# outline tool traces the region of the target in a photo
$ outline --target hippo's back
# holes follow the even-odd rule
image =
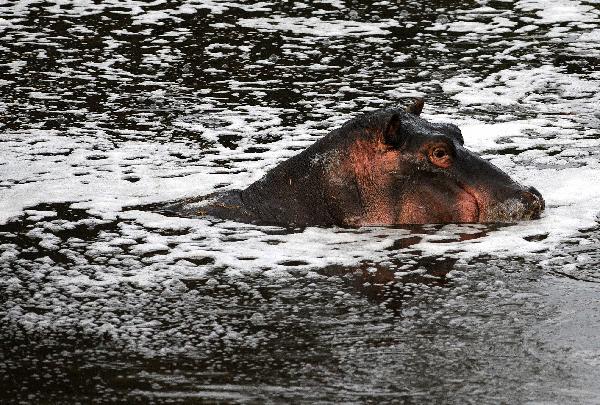
[[[174,202],[172,202],[160,207],[159,211],[167,214],[185,217],[196,217],[208,216],[248,223],[256,222],[258,219],[255,214],[246,207],[241,196],[241,190],[228,190],[230,191],[217,192],[204,196],[187,198]]]

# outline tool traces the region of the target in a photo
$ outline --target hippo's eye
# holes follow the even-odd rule
[[[447,148],[442,146],[437,146],[430,149],[429,154],[429,158],[432,163],[437,166],[443,168],[449,168],[452,162],[451,156]]]
[[[446,157],[447,155],[447,153],[445,149],[441,148],[437,148],[432,152],[433,156],[437,159],[442,159]]]

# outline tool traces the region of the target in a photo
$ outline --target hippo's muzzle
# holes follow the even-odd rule
[[[538,219],[545,206],[545,202],[540,192],[533,187],[528,187],[527,189],[521,190],[513,197],[502,202],[491,205],[486,211],[485,217],[482,222],[513,222],[521,220],[525,220]]]

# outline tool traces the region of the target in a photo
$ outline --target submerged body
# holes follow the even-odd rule
[[[423,104],[422,100],[418,100],[406,109],[384,109],[360,115],[336,129],[300,153],[276,166],[262,178],[245,189],[220,192],[171,204],[167,209],[182,215],[192,216],[207,215],[244,222],[293,226],[328,225],[351,226],[440,223],[470,223],[509,222],[538,218],[544,207],[544,200],[538,191],[531,187],[525,187],[511,179],[507,174],[466,148],[459,128],[452,124],[431,123],[419,117]]]

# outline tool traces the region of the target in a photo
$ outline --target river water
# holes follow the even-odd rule
[[[474,403],[596,403],[600,400],[600,80],[600,4],[598,0],[438,1],[316,1],[312,2],[174,1],[7,0],[0,7],[0,402],[207,403],[323,402]],[[508,226],[458,225],[362,229],[262,227],[218,220],[168,217],[139,206],[246,185],[359,112],[407,103],[413,96],[426,96],[424,118],[460,125],[467,146],[545,196],[547,208],[541,219]]]

